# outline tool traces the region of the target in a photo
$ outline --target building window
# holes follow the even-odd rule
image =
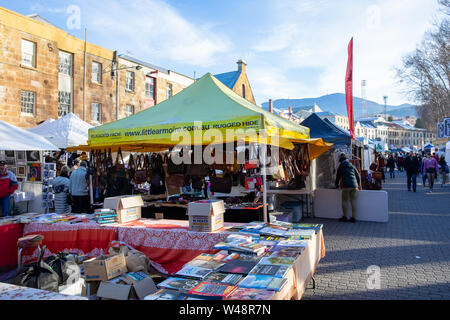
[[[168,83],[166,87],[166,94],[168,100],[171,96],[172,98],[172,84]]]
[[[58,117],[61,117],[69,113],[71,108],[71,94],[72,93],[68,92],[59,91],[58,96]]]
[[[21,91],[21,112],[26,114],[30,114],[32,115],[34,114],[35,106],[35,93],[33,92],[25,91]]]
[[[133,91],[134,91],[134,81],[135,77],[134,72],[127,71],[126,74],[126,90]]]
[[[134,106],[132,105],[126,105],[125,115],[126,117],[130,116],[134,114]]]
[[[145,89],[145,93],[146,97],[150,98],[155,99],[155,78],[150,77],[146,77]]]
[[[101,104],[99,103],[92,103],[91,105],[91,109],[92,121],[94,121],[100,123],[101,123]]]
[[[73,58],[72,54],[67,52],[61,51],[59,51],[59,72],[67,75],[72,76],[72,64]]]
[[[97,62],[92,62],[92,82],[99,84],[103,83],[102,82],[102,64]]]
[[[246,96],[246,89],[245,91],[246,88],[244,84],[242,84],[242,95],[245,100]]]
[[[36,67],[36,43],[34,42],[22,39],[22,65],[28,66],[31,67]]]

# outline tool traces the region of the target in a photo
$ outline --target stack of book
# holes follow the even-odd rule
[[[99,224],[108,224],[117,222],[117,214],[115,210],[111,209],[96,209],[95,212],[95,221]]]

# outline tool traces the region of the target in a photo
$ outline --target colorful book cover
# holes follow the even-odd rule
[[[239,287],[229,295],[225,300],[271,300],[275,293],[274,291],[266,290],[255,289],[245,288],[239,288]]]
[[[196,260],[203,260],[208,261],[213,259],[215,255],[213,254],[209,254],[203,253],[193,259]]]
[[[197,259],[192,260],[184,265],[187,266],[192,266],[206,269],[213,270],[217,269],[226,263],[212,260],[208,261],[195,258]]]
[[[294,263],[296,259],[295,258],[287,257],[274,257],[268,256],[270,257],[264,257],[260,260],[260,264],[273,265],[283,265],[292,266]]]
[[[306,240],[282,240],[278,242],[277,247],[301,247],[306,248],[308,245],[308,241]]]
[[[270,222],[269,226],[273,226],[276,227],[274,226],[282,227],[288,229],[293,227],[295,225],[292,223],[281,221],[275,220],[277,221]]]
[[[300,223],[296,223],[298,224],[294,224],[293,228],[304,229],[313,229],[320,230],[323,226],[323,224],[316,224]]]
[[[201,283],[189,291],[189,294],[194,295],[208,296],[219,297],[225,298],[237,288],[236,286],[232,286],[224,284],[209,282],[201,282]]]
[[[295,250],[297,251],[288,250],[287,252],[285,249],[281,249],[281,250],[273,252],[270,256],[271,257],[280,257],[297,258],[300,254],[302,252]]]
[[[234,259],[229,261],[224,265],[217,270],[220,272],[239,274],[248,274],[253,268],[257,263],[256,261],[246,261],[238,259]]]
[[[200,279],[202,279],[212,270],[208,269],[189,265],[184,265],[177,273],[176,271],[176,275],[180,276],[189,277]]]
[[[266,227],[260,230],[260,234],[263,235],[275,236],[284,237],[286,230],[281,229],[272,227]]]
[[[290,266],[282,265],[271,265],[257,264],[250,272],[249,274],[253,274],[266,275],[276,277],[283,278],[290,269],[291,268]]]
[[[231,285],[235,285],[242,279],[242,275],[236,274],[227,273],[219,272],[212,272],[206,276],[204,280],[210,282],[214,282],[226,284]]]
[[[220,251],[214,255],[213,260],[216,261],[222,261],[228,256],[229,256],[228,250],[222,250]]]
[[[221,241],[222,242],[219,242],[215,244],[214,244],[213,248],[215,249],[222,250],[227,250],[229,247],[229,243]]]
[[[160,288],[178,290],[181,292],[187,292],[199,284],[202,281],[192,279],[188,279],[176,277],[170,277],[163,281],[157,285]]]
[[[143,300],[180,300],[185,296],[180,291],[168,289],[160,289],[160,290],[156,292],[145,297],[144,298]]]
[[[280,291],[288,279],[270,276],[266,275],[261,275],[253,274],[247,276],[242,280],[238,284],[239,287],[255,289],[260,289],[269,290]]]

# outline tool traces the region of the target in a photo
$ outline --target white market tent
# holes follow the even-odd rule
[[[6,122],[0,120],[0,150],[11,151],[56,151],[60,149],[45,138],[27,130],[17,127]]]
[[[93,127],[89,124],[81,119],[73,113],[68,113],[68,114],[56,120],[50,119],[35,127],[27,130],[43,137],[44,137],[58,147],[64,149],[73,146],[83,145],[87,144],[88,136],[88,130]]]

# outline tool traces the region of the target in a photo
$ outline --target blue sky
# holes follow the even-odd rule
[[[347,59],[347,46],[350,38],[354,36],[354,96],[361,96],[361,80],[367,80],[366,98],[382,104],[384,95],[388,96],[388,104],[397,105],[411,101],[402,93],[404,89],[397,84],[393,68],[401,66],[402,57],[415,49],[425,33],[439,16],[437,0],[209,0],[84,0],[12,1],[0,0],[0,5],[25,15],[36,13],[55,25],[82,39],[86,27],[88,41],[107,48],[131,55],[162,67],[193,77],[195,72],[197,77],[209,72],[214,74],[236,70],[239,58],[248,61],[247,74],[258,105],[271,99],[291,98],[310,98],[343,91]]]

